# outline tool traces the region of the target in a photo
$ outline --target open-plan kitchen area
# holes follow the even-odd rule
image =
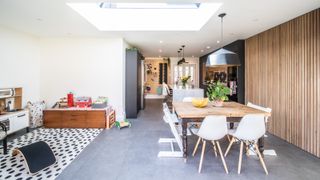
[[[31,0],[27,1],[11,0],[0,0],[0,180],[53,179],[65,180],[76,179],[146,180],[153,179],[185,180],[190,179],[268,179],[272,180],[293,179],[319,180],[320,158],[320,0],[314,0],[149,0]]]

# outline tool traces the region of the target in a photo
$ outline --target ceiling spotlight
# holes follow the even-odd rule
[[[163,42],[164,41],[160,40],[159,43],[162,44]]]
[[[162,49],[159,49],[160,54],[162,51]]]
[[[218,39],[217,41],[218,45],[220,42]]]
[[[204,50],[201,50],[201,52],[204,52]]]
[[[194,55],[192,55],[192,58],[194,58]]]
[[[208,46],[205,48],[209,49],[212,47]]]

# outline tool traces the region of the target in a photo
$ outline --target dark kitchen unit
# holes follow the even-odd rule
[[[227,84],[233,91],[232,95],[228,96],[231,101],[235,101],[244,104],[245,102],[245,40],[238,40],[223,47],[225,49],[233,52],[237,54],[240,62],[240,66],[226,67],[228,66],[210,67],[206,67],[207,57],[214,52],[218,50],[218,49],[205,55],[200,57],[199,66],[199,76],[200,80],[199,83],[199,87],[204,89],[206,93],[206,91],[208,82],[214,82],[218,80]]]
[[[127,49],[126,51],[125,72],[125,78],[126,76],[125,85],[125,107],[126,117],[129,118],[137,118],[137,116],[140,110],[144,108],[144,100],[142,76],[142,62],[144,58],[140,52],[138,50],[134,49]]]

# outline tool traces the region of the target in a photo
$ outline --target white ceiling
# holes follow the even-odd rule
[[[176,56],[178,48],[183,44],[186,45],[185,52],[186,56],[200,56],[222,46],[215,41],[220,40],[220,19],[216,16],[220,13],[224,12],[228,13],[224,20],[224,44],[227,44],[238,39],[244,39],[301,15],[315,9],[320,7],[320,0],[210,0],[195,1],[187,0],[171,0],[170,2],[223,2],[222,6],[218,11],[200,31],[194,31],[188,32],[184,31],[162,32],[153,31],[147,32],[103,32],[99,31],[76,12],[66,5],[66,2],[102,2],[94,0],[0,0],[0,25],[9,28],[28,33],[41,37],[94,37],[99,38],[118,37],[122,37],[130,44],[140,49],[144,56]],[[111,2],[168,2],[164,0],[130,0],[111,0]],[[162,53],[159,53],[159,49],[162,49]],[[207,45],[212,48],[206,49]],[[164,43],[159,43],[160,39]],[[204,52],[200,52],[203,48]]]

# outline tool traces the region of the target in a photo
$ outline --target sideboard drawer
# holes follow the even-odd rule
[[[44,126],[47,128],[60,128],[62,125],[62,113],[58,111],[44,111]]]
[[[86,112],[84,111],[65,111],[67,112],[63,112],[62,117],[62,126],[68,128],[85,128],[86,126]]]

